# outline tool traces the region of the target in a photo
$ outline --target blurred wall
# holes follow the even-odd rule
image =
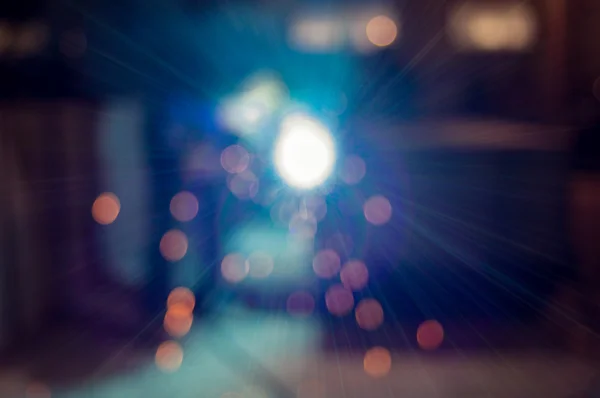
[[[0,173],[2,194],[0,198],[0,347],[17,338],[35,334],[44,324],[61,321],[74,315],[98,316],[106,298],[102,293],[116,291],[121,284],[128,285],[142,271],[145,247],[143,243],[145,225],[143,187],[143,149],[140,109],[135,102],[121,101],[107,102],[104,106],[92,103],[54,100],[45,102],[14,102],[0,104]],[[125,220],[112,230],[102,230],[91,217],[91,205],[99,193],[110,189],[120,194],[126,207]]]
[[[592,95],[596,96],[595,101],[600,100],[600,82],[596,82],[600,77],[600,43],[597,39],[600,35],[600,26],[598,22],[600,18],[600,2],[593,0],[577,0],[571,1],[568,15],[569,23],[569,37],[568,59],[569,75],[571,86],[571,99],[575,108],[581,107],[585,98],[593,100]]]
[[[86,249],[80,246],[90,234],[86,229],[84,220],[89,217],[89,195],[93,186],[93,155],[90,138],[93,115],[85,105],[66,102],[12,102],[0,104],[0,124],[3,204],[0,210],[2,222],[3,267],[1,296],[3,320],[2,325],[5,342],[11,337],[32,334],[48,319],[48,315],[59,312],[64,301],[73,271],[84,268],[82,257],[86,255]]]
[[[35,232],[30,228],[34,225],[31,221],[30,197],[24,192],[23,175],[14,152],[16,146],[2,135],[0,146],[0,193],[0,332],[0,348],[4,347],[15,335],[19,330],[32,328],[36,326],[40,312],[41,301],[36,291],[39,285],[39,279],[28,280],[27,276],[36,266],[34,251],[27,250],[27,246],[35,241]]]

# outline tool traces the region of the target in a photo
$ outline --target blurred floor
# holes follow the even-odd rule
[[[4,360],[0,373],[0,396],[8,398],[28,397],[24,391],[35,381],[50,386],[53,398],[170,397],[220,397],[227,392],[241,394],[236,396],[257,398],[273,397],[436,397],[572,397],[589,387],[598,369],[593,363],[557,350],[544,349],[542,345],[532,345],[529,350],[489,347],[485,349],[447,349],[431,354],[420,353],[403,344],[392,344],[392,370],[385,378],[374,379],[363,371],[363,353],[375,343],[356,337],[356,343],[342,343],[344,335],[353,338],[351,333],[330,332],[313,320],[301,320],[271,313],[253,313],[230,309],[209,320],[198,320],[192,332],[180,342],[184,351],[183,364],[176,373],[160,373],[154,362],[155,347],[144,347],[131,339],[103,338],[98,334],[75,329],[56,331],[34,345],[25,346],[9,361]],[[389,328],[388,339],[390,343],[403,338]],[[521,331],[513,329],[510,334],[516,337]],[[49,395],[29,395],[42,398]]]

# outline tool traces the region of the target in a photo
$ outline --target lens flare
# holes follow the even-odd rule
[[[280,134],[275,145],[275,153],[274,160],[276,169],[285,182],[291,186],[300,189],[311,189],[325,182],[331,173],[335,162],[335,152],[333,140],[330,133],[326,127],[316,120],[307,116],[299,114],[286,116],[281,125]]]

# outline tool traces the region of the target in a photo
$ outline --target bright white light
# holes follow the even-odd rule
[[[305,115],[295,114],[285,118],[281,125],[280,135],[276,143],[274,160],[276,168],[280,176],[291,186],[302,189],[310,189],[323,183],[331,174],[335,160],[335,150],[333,141],[330,133],[326,127],[316,120]]]

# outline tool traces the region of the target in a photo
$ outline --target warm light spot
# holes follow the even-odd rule
[[[379,47],[384,47],[393,43],[397,37],[398,31],[396,24],[392,19],[387,16],[381,15],[373,18],[367,23],[366,32],[367,37],[372,44]]]
[[[173,229],[166,232],[161,239],[160,244],[160,251],[162,255],[167,261],[174,262],[181,260],[185,255],[187,251],[188,247],[188,240],[186,235],[181,230]]]
[[[107,225],[113,223],[116,219],[120,211],[120,204],[119,200],[116,195],[112,193],[107,192],[100,194],[94,202],[92,208],[92,215],[95,221],[103,225]]]
[[[358,183],[362,180],[366,173],[366,166],[364,160],[358,156],[352,155],[345,158],[340,171],[340,177],[342,181],[349,185],[353,185]]]
[[[327,308],[331,314],[338,316],[343,316],[347,314],[351,311],[354,306],[354,298],[352,292],[341,285],[334,285],[328,289],[325,296]]]
[[[392,213],[392,208],[390,202],[385,197],[378,195],[370,198],[364,203],[363,210],[364,214],[367,221],[374,225],[382,225],[386,223],[390,220]]]
[[[240,173],[228,176],[227,181],[227,185],[229,189],[238,199],[245,200],[255,197],[258,191],[259,187],[259,182],[256,176],[251,171],[247,170]]]
[[[198,214],[199,204],[197,198],[190,192],[186,191],[182,191],[175,195],[172,199],[170,203],[170,211],[173,217],[177,220],[182,222],[186,222],[191,220]]]
[[[42,383],[35,382],[28,385],[25,392],[25,398],[51,398],[51,392],[50,388],[46,385]]]
[[[535,23],[532,16],[527,14],[527,12],[522,9],[517,9],[513,11],[513,18],[508,24],[509,28],[512,32],[512,36],[508,45],[508,48],[515,50],[521,50],[526,48],[533,44],[535,33]]]
[[[231,145],[223,150],[220,160],[222,166],[227,172],[232,173],[240,173],[246,170],[250,163],[250,156],[248,152],[245,148],[240,145]]]
[[[188,310],[184,304],[175,304],[169,308],[165,316],[163,324],[166,332],[171,336],[175,338],[180,338],[186,335],[190,331],[193,321],[193,315]]]
[[[384,313],[382,308],[380,304],[377,300],[373,299],[364,299],[358,303],[356,308],[355,313],[356,320],[359,326],[363,329],[371,331],[377,329],[383,323],[384,317]]]
[[[272,257],[268,254],[263,252],[254,252],[249,255],[247,260],[246,260],[249,271],[249,275],[254,278],[261,279],[265,278],[269,276],[273,270],[274,266],[274,262]]]
[[[476,45],[482,49],[489,50],[497,50],[501,49],[505,46],[508,39],[509,31],[507,31],[502,17],[492,13],[481,15],[471,20],[467,26],[467,31]]]
[[[318,252],[315,256],[313,260],[313,269],[316,275],[322,278],[327,279],[331,278],[338,274],[340,270],[341,266],[341,261],[339,255],[333,250],[329,249],[325,249]]]
[[[325,385],[316,379],[312,380],[308,380],[304,381],[299,385],[297,389],[297,393],[296,398],[326,398],[326,390]]]
[[[438,322],[434,320],[429,320],[422,323],[419,327],[417,331],[417,341],[420,347],[425,350],[434,350],[438,348],[442,343],[444,338],[444,331],[442,325]]]
[[[300,317],[306,317],[310,315],[313,311],[315,306],[315,302],[313,297],[310,293],[303,291],[299,291],[291,294],[288,298],[286,304],[286,308],[289,314],[293,316]]]
[[[470,3],[465,3],[454,10],[448,25],[450,38],[461,48],[488,51],[520,51],[526,49],[532,45],[535,39],[537,27],[536,28],[535,13],[530,8],[522,4],[495,4],[491,5]]]
[[[225,256],[221,264],[221,272],[224,279],[231,283],[236,283],[240,282],[248,275],[249,271],[249,267],[243,256],[239,254],[233,253]]]
[[[365,372],[369,375],[376,378],[380,378],[386,376],[390,371],[392,362],[390,352],[386,348],[380,347],[375,347],[367,351],[365,355],[363,363]]]
[[[351,260],[346,263],[343,267],[340,273],[340,277],[343,284],[345,288],[350,289],[356,291],[360,290],[365,287],[368,281],[369,274],[366,265],[362,261],[358,260]]]
[[[301,239],[312,239],[315,235],[317,231],[317,221],[315,217],[311,214],[305,213],[296,213],[290,221],[289,228],[290,233],[293,237]]]
[[[64,32],[61,38],[60,43],[60,49],[63,54],[67,57],[72,58],[78,58],[84,55],[87,47],[87,38],[84,32],[80,30],[69,30],[71,31]]]
[[[171,341],[166,341],[159,346],[156,353],[155,357],[155,361],[158,368],[164,372],[168,373],[172,373],[178,370],[182,364],[183,358],[183,351],[181,347],[177,342]]]
[[[183,287],[177,287],[171,291],[168,297],[167,302],[167,309],[171,309],[173,306],[177,306],[182,307],[189,313],[193,312],[195,305],[195,297],[193,293],[190,289]]]
[[[490,12],[488,13],[483,13],[471,19],[467,26],[467,31],[474,45],[483,50],[519,49],[527,47],[531,40],[532,30],[527,19],[517,15],[512,16],[509,14]]]

